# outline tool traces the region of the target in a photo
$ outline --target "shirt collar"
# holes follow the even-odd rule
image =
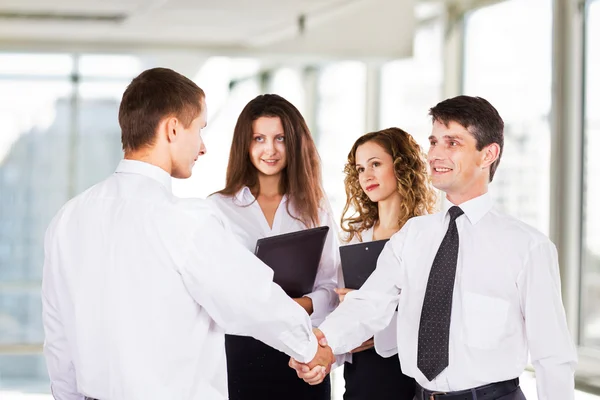
[[[486,213],[490,211],[493,205],[491,197],[488,192],[482,195],[467,201],[459,205],[473,226],[486,214]],[[446,199],[444,199],[443,204],[443,210],[442,217],[445,218],[449,210],[454,204]]]
[[[148,163],[136,160],[132,160],[122,159],[116,169],[115,173],[125,173],[143,175],[156,181],[172,192],[172,185],[171,176],[166,171],[159,167]]]
[[[243,186],[235,195],[235,200],[243,205],[249,204],[250,203],[254,201],[255,199],[250,190],[248,186]]]
[[[247,186],[243,186],[235,195],[235,200],[239,203],[243,205],[247,205],[250,204],[256,200],[249,187]],[[281,205],[286,203],[288,198],[286,193],[284,194],[281,201]]]

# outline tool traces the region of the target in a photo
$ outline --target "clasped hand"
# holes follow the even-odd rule
[[[319,344],[316,354],[312,361],[306,364],[291,358],[289,364],[290,367],[296,370],[298,377],[311,385],[316,385],[321,383],[330,371],[332,365],[335,361],[335,357],[331,349],[328,345],[324,335],[320,330],[315,328],[313,330]]]

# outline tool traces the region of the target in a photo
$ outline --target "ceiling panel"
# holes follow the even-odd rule
[[[32,45],[49,43],[67,48],[72,45],[101,44],[106,48],[115,45],[127,46],[134,50],[138,46],[190,46],[203,50],[228,49],[254,53],[317,54],[369,56],[397,56],[410,54],[414,24],[414,6],[412,0],[144,0],[59,0],[53,1],[31,0],[0,0],[0,45],[14,43]]]
[[[39,0],[0,0],[0,11],[12,11],[47,12],[96,13],[115,12],[132,11],[144,5],[153,2],[146,0],[104,0],[100,1],[88,0],[83,0],[79,1],[73,0],[53,0],[49,1]]]

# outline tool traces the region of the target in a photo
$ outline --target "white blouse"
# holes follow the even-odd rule
[[[275,214],[272,229],[269,225],[258,203],[248,187],[244,187],[233,197],[213,193],[208,199],[223,216],[227,222],[226,227],[231,231],[241,244],[251,251],[254,251],[258,239],[307,229],[306,225],[288,213],[288,207],[293,216],[297,214],[292,202],[288,202],[288,197],[284,195]],[[340,267],[339,246],[337,235],[337,227],[331,213],[328,209],[322,209],[319,213],[320,226],[329,226],[329,230],[324,247],[313,290],[314,291],[305,295],[313,300],[313,312],[311,319],[314,326],[318,326],[324,319],[339,303],[337,294],[333,290],[338,287]]]

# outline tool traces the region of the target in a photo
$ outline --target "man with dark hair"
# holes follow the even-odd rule
[[[46,234],[42,294],[45,341],[44,350],[54,398],[58,400],[94,399],[109,400],[157,399],[224,400],[228,398],[224,341],[224,332],[253,336],[289,355],[315,365],[329,365],[333,358],[331,349],[318,345],[307,312],[272,282],[273,272],[226,232],[220,219],[204,201],[178,199],[171,193],[171,177],[188,178],[196,159],[206,151],[200,133],[206,125],[206,106],[203,91],[187,78],[169,69],[155,68],[144,72],[132,81],[124,93],[119,113],[125,156],[113,175],[68,202],[51,222]]]
[[[572,400],[574,396],[574,372],[576,353],[567,326],[561,299],[559,272],[556,249],[547,237],[531,227],[494,209],[488,189],[503,150],[503,122],[495,108],[483,98],[459,96],[442,102],[430,110],[433,122],[428,155],[433,185],[444,192],[447,200],[441,213],[410,219],[399,232],[391,238],[379,258],[377,268],[360,290],[349,293],[342,304],[319,327],[336,354],[342,354],[354,348],[387,325],[398,305],[398,351],[403,371],[417,380],[416,400],[521,400],[525,398],[519,387],[518,379],[527,364],[529,354],[536,373],[539,400]],[[310,368],[292,359],[290,365],[298,370],[298,375],[313,385],[325,375],[321,368]]]
[[[496,159],[489,167],[489,182],[492,182],[496,170],[500,161],[502,155],[504,143],[504,122],[495,108],[486,100],[480,97],[459,96],[442,102],[431,108],[429,113],[434,123],[438,122],[448,126],[452,121],[463,127],[475,138],[477,151],[481,151],[485,147],[491,144],[496,143],[499,147],[498,155]]]

